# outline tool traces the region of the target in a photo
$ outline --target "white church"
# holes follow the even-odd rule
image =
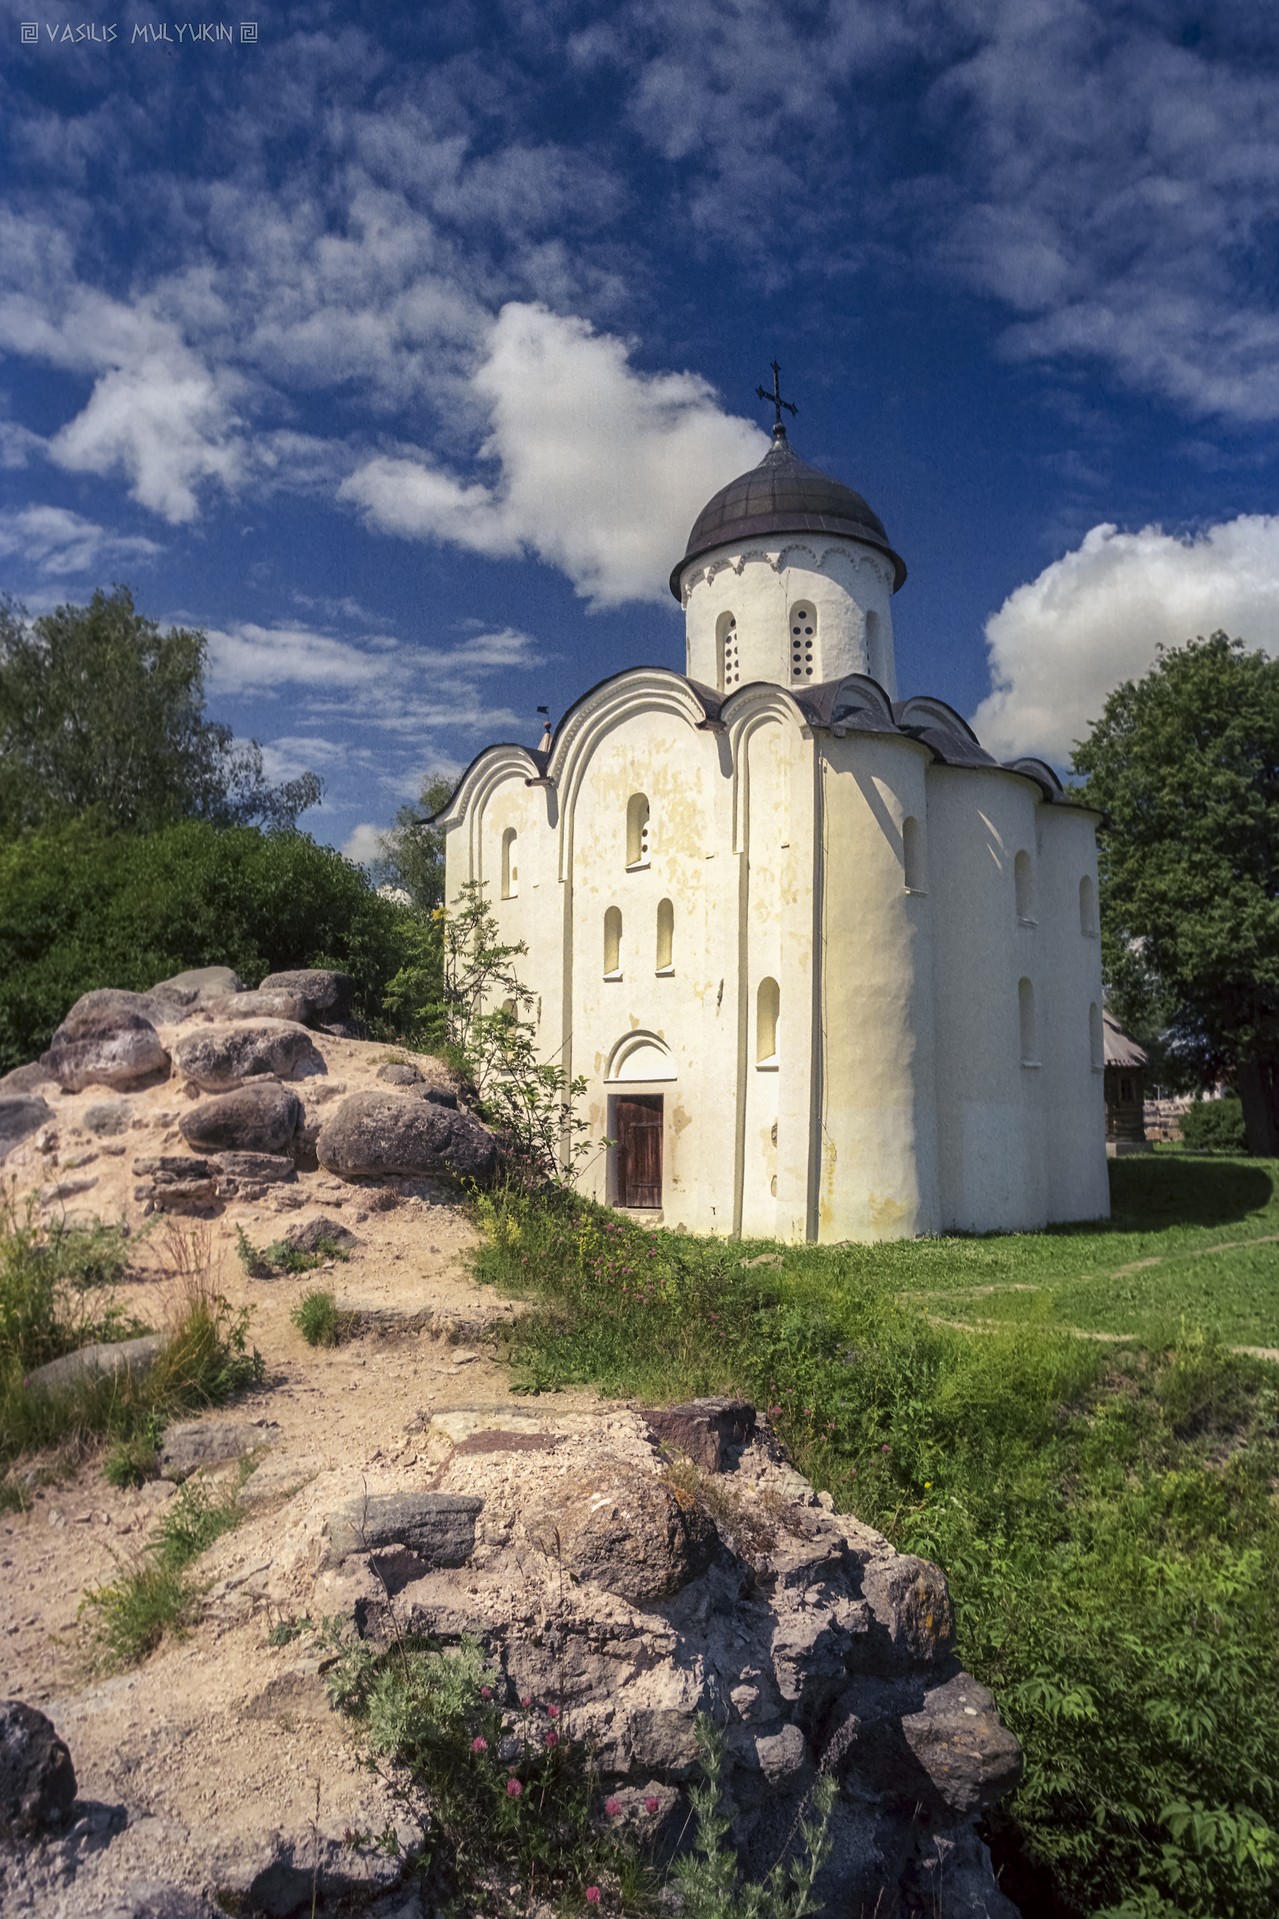
[[[436,820],[446,828],[447,898],[480,881],[506,940],[528,944],[522,977],[534,994],[541,1052],[587,1082],[586,1116],[602,1147],[580,1179],[584,1191],[653,1222],[697,1232],[821,1242],[1036,1228],[1108,1213],[1102,1003],[1094,814],[1071,802],[1049,766],[1030,758],[997,764],[956,711],[932,697],[897,698],[891,605],[907,571],[865,499],[795,456],[778,409],[773,444],[760,465],[717,492],[698,516],[670,582],[686,618],[686,673],[637,666],[586,691],[538,751],[506,742],[481,751]]]

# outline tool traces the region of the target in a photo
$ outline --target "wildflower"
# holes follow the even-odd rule
[[[545,1709],[548,1718],[554,1720],[560,1717],[561,1713],[561,1709],[559,1705],[554,1703],[548,1703]]]
[[[523,1787],[518,1778],[513,1776],[508,1778],[506,1787],[507,1797],[513,1800],[520,1798],[523,1792]]]
[[[928,1491],[932,1489],[932,1483],[932,1481],[924,1482],[924,1490]]]
[[[544,1744],[548,1749],[552,1749],[558,1746],[559,1742],[559,1734],[553,1729],[547,1731],[544,1735]]]
[[[611,1796],[605,1800],[604,1809],[606,1814],[611,1818],[621,1817],[622,1807],[620,1800],[613,1796]]]
[[[482,1753],[488,1750],[488,1741],[482,1736],[476,1736],[471,1743],[471,1751],[476,1754]]]
[[[594,1905],[599,1905],[601,1898],[601,1892],[598,1886],[592,1885],[585,1888],[585,1898],[588,1903]]]
[[[770,1418],[776,1418],[781,1416],[784,1410],[781,1405],[772,1405],[767,1410],[767,1416]]]
[[[881,1445],[881,1452],[885,1454],[889,1453],[891,1449],[889,1443],[886,1442]]]
[[[492,1688],[489,1686],[483,1686],[480,1690],[482,1699],[488,1700],[492,1698]]]
[[[660,1805],[660,1800],[654,1795],[647,1795],[644,1801],[645,1811],[650,1815],[654,1815],[658,1812]]]
[[[531,1695],[523,1695],[520,1699],[520,1704],[522,1708],[527,1709],[531,1706],[532,1702]]]

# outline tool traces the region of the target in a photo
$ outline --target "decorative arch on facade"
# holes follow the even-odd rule
[[[896,717],[899,726],[934,729],[967,746],[981,746],[976,734],[958,712],[940,699],[927,695],[911,697],[898,707]]]
[[[670,1081],[677,1079],[676,1064],[664,1040],[656,1033],[642,1028],[626,1034],[616,1042],[609,1055],[604,1076],[607,1083]]]
[[[782,688],[761,682],[743,690],[737,699],[726,703],[721,713],[728,728],[733,772],[733,846],[735,852],[745,851],[750,806],[750,747],[752,739],[763,729],[772,726],[793,727],[802,731],[807,723],[794,698]],[[780,820],[781,837],[786,838],[785,822]]]

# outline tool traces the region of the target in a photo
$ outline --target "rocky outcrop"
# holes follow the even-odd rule
[[[199,1153],[245,1152],[286,1155],[302,1120],[303,1106],[295,1094],[276,1081],[263,1079],[245,1084],[195,1106],[181,1117],[178,1127],[184,1139]]]
[[[131,1371],[135,1376],[150,1370],[167,1344],[164,1334],[148,1334],[133,1339],[111,1343],[95,1343],[64,1355],[32,1371],[25,1382],[30,1390],[50,1392],[66,1390],[85,1380]]]
[[[213,1163],[206,1159],[189,1158],[179,1155],[140,1156],[134,1163],[134,1172],[141,1177],[134,1189],[134,1198],[141,1203],[145,1213],[160,1212],[183,1215],[204,1216],[213,1212],[219,1203]]]
[[[9,1097],[33,1092],[41,1086],[49,1083],[50,1075],[37,1061],[13,1069],[0,1078],[0,1097]]]
[[[480,1409],[436,1415],[426,1445],[436,1476],[431,1494],[363,1497],[328,1517],[310,1562],[320,1567],[308,1601],[313,1614],[346,1611],[364,1637],[386,1644],[402,1633],[432,1635],[446,1644],[472,1633],[485,1642],[507,1700],[555,1701],[574,1737],[593,1746],[606,1789],[623,1803],[659,1802],[669,1845],[686,1829],[681,1787],[697,1774],[696,1716],[707,1713],[725,1735],[725,1807],[742,1860],[759,1875],[791,1844],[818,1770],[834,1773],[841,1789],[832,1820],[833,1853],[818,1887],[830,1912],[930,1910],[947,1919],[1016,1919],[997,1887],[973,1821],[1017,1784],[1021,1753],[986,1691],[954,1660],[950,1603],[938,1569],[894,1551],[883,1537],[825,1508],[739,1401],[674,1408],[695,1447],[714,1436],[720,1471],[703,1479],[687,1460],[670,1461],[675,1425],[659,1448],[647,1412],[583,1415]],[[471,1499],[473,1544],[465,1559],[421,1547],[425,1500],[428,1533],[450,1496]],[[451,1555],[465,1543],[449,1531]]]
[[[179,1484],[198,1471],[240,1460],[277,1443],[281,1429],[270,1421],[222,1418],[218,1420],[204,1419],[177,1423],[166,1428],[159,1453],[160,1477]]]
[[[287,1081],[325,1072],[323,1058],[305,1028],[276,1019],[218,1025],[187,1031],[177,1041],[173,1054],[178,1073],[203,1091],[225,1092],[254,1077],[270,1073]]]
[[[76,1092],[92,1084],[129,1088],[152,1083],[168,1074],[169,1056],[150,1018],[154,1004],[142,995],[105,990],[83,995],[56,1030],[40,1064],[64,1090]]]
[[[53,1112],[44,1099],[37,1095],[19,1095],[0,1098],[0,1162],[21,1141],[55,1118]]]
[[[355,981],[350,975],[334,969],[301,969],[270,974],[260,982],[258,992],[283,993],[298,997],[306,1009],[304,1016],[308,1024],[327,1025],[348,1023],[351,1018]]]
[[[179,1020],[192,1010],[212,1000],[221,1000],[244,991],[244,983],[230,967],[210,966],[202,968],[188,969],[156,984],[149,990],[149,997],[170,1009],[168,1017]]]
[[[77,1784],[70,1752],[45,1715],[20,1700],[0,1700],[0,1833],[8,1837],[30,1837],[63,1823],[76,1798]]]
[[[492,1176],[497,1162],[497,1144],[484,1126],[465,1113],[405,1094],[368,1092],[351,1093],[321,1125],[315,1144],[319,1166],[345,1178],[374,1177],[418,1178],[442,1175],[484,1182]]]

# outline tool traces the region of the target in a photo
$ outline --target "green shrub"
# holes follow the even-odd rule
[[[313,1249],[303,1249],[283,1240],[271,1243],[263,1249],[256,1248],[249,1240],[242,1227],[236,1226],[237,1254],[248,1278],[266,1280],[281,1275],[298,1275],[315,1269],[329,1261],[347,1262],[349,1253],[334,1240],[321,1239]]]
[[[118,1440],[109,1446],[103,1460],[103,1474],[107,1482],[118,1489],[137,1488],[158,1476],[159,1466],[158,1439],[153,1429],[146,1429],[129,1438]]]
[[[339,1308],[332,1293],[315,1288],[305,1294],[291,1315],[292,1321],[308,1344],[314,1347],[335,1347],[354,1335],[359,1326],[359,1314]]]
[[[186,1570],[218,1538],[239,1524],[244,1515],[236,1496],[218,1498],[200,1481],[188,1481],[173,1498],[151,1540],[135,1564],[121,1570],[116,1579],[85,1594],[80,1612],[88,1617],[89,1640],[100,1663],[111,1670],[137,1664],[159,1645],[166,1632],[182,1632],[190,1620],[200,1592]]]
[[[1242,1102],[1236,1097],[1226,1097],[1218,1100],[1196,1099],[1183,1115],[1180,1128],[1182,1141],[1188,1149],[1198,1152],[1218,1152],[1240,1155],[1247,1151]]]

